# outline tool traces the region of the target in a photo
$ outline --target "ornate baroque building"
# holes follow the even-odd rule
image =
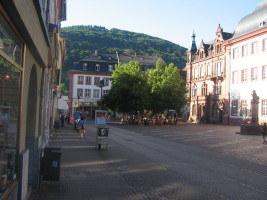
[[[184,69],[187,73],[186,81],[187,81],[188,96],[190,109],[189,119],[190,121],[207,123],[228,123],[228,88],[229,84],[228,71],[229,60],[228,51],[225,45],[226,40],[232,37],[231,33],[224,32],[220,24],[216,31],[216,38],[210,42],[206,43],[202,40],[198,49],[195,40],[195,34],[192,35],[192,44],[187,53],[187,61],[186,66]]]

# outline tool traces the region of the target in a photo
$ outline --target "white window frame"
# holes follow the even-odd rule
[[[239,49],[238,48],[234,48],[233,51],[233,59],[237,59],[239,56]]]
[[[87,70],[88,65],[85,61],[83,64],[83,70]]]
[[[267,99],[263,99],[265,100],[262,100],[262,116],[267,116]]]
[[[262,67],[262,80],[267,80],[267,65],[266,65]]]
[[[108,71],[111,72],[113,71],[113,65],[109,64],[108,67]]]
[[[100,71],[100,64],[96,64],[95,69],[95,71]]]
[[[241,69],[241,82],[247,82],[247,69],[243,69],[242,71]]]
[[[92,77],[90,76],[86,76],[85,81],[85,85],[91,85]],[[88,80],[89,78],[89,82]]]
[[[258,53],[258,42],[256,41],[257,42],[253,42],[251,45],[251,55],[254,55]]]
[[[83,89],[81,88],[77,88],[77,98],[82,98],[83,96]]]
[[[91,98],[91,89],[85,89],[85,90],[84,94],[85,98]]]
[[[251,68],[251,81],[257,81],[258,79],[258,69],[256,66],[255,68]]]
[[[100,85],[100,77],[94,77],[94,85]]]
[[[243,45],[242,48],[242,57],[246,57],[248,54],[248,46],[247,45]]]
[[[232,83],[234,84],[238,84],[238,71],[233,71],[232,76]]]
[[[79,85],[83,85],[84,83],[84,76],[78,76],[78,79],[77,84]]]
[[[93,92],[93,98],[100,98],[100,90],[98,89],[94,89]]]

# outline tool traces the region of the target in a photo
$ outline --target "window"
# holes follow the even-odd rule
[[[257,81],[258,79],[258,68],[252,68],[251,71],[251,80],[253,81]]]
[[[221,81],[220,83],[219,81],[215,83],[214,86],[214,94],[216,95],[220,95],[221,93]]]
[[[239,55],[238,54],[238,48],[234,48],[233,51],[233,59],[237,59]]]
[[[99,98],[100,92],[98,89],[94,89],[93,92],[93,98]]]
[[[104,84],[104,86],[109,86],[109,78],[103,78]]]
[[[96,64],[95,69],[95,71],[100,71],[100,64]]]
[[[82,98],[83,96],[83,89],[82,88],[78,88],[77,91],[77,98]]]
[[[94,85],[100,85],[100,77],[95,77],[94,80]]]
[[[85,89],[85,96],[86,98],[90,98],[91,96],[91,89]]]
[[[210,66],[212,65],[208,64],[207,63],[207,67],[206,70],[207,68],[206,75],[209,76],[211,75],[211,67]]]
[[[197,96],[197,87],[198,86],[194,85],[192,91],[192,96]]]
[[[241,103],[240,116],[247,116],[247,101],[246,100],[242,100]]]
[[[203,65],[201,65],[200,70],[200,77],[203,78],[204,78],[204,69]]]
[[[87,67],[88,65],[85,61],[83,64],[83,70],[87,70]]]
[[[0,191],[0,199],[12,184],[16,177],[17,173],[17,154],[18,150],[17,148],[18,140],[18,136],[19,115],[20,105],[20,85],[21,73],[19,69],[17,69],[17,65],[10,63],[0,56],[0,134],[1,138],[0,153],[1,151],[0,160],[0,174],[1,178]],[[11,42],[10,47],[14,44]],[[2,21],[1,16],[0,14],[0,18]],[[0,28],[2,28],[1,24]],[[2,36],[0,33],[0,37]],[[9,59],[12,60],[12,58]]]
[[[258,53],[258,43],[257,42],[253,42],[251,45],[251,53],[252,55]]]
[[[267,39],[263,39],[263,49],[262,47],[263,51],[267,51]]]
[[[221,62],[217,62],[216,64],[215,62],[215,71],[216,75],[215,73],[216,76],[221,76],[222,74],[222,70],[221,65],[222,63]]]
[[[263,80],[267,80],[267,65],[265,66],[263,66],[262,69],[262,78]]]
[[[238,100],[232,100],[231,114],[233,116],[237,116]]]
[[[82,76],[78,76],[78,83],[79,85],[83,85],[84,83],[84,77]]]
[[[238,72],[236,71],[234,72],[233,73],[232,78],[232,82],[233,84],[237,84],[238,82]]]
[[[247,45],[243,45],[245,46],[242,46],[242,57],[248,56],[247,55]]]
[[[86,76],[85,84],[87,85],[91,85],[91,77],[90,76]]]
[[[216,45],[216,53],[220,53],[221,51],[221,44],[217,44],[219,45]]]
[[[267,100],[262,100],[262,116],[267,116]]]
[[[111,72],[113,71],[113,65],[108,65],[108,71]]]
[[[246,82],[247,80],[247,70],[245,69],[241,71],[241,82]]]
[[[202,91],[201,89],[202,93],[202,96],[206,96],[207,94],[207,84],[204,82],[202,85]]]
[[[194,68],[194,79],[197,79],[198,75],[197,77],[197,68]]]

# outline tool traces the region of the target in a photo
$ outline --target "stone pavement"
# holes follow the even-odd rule
[[[95,133],[96,129],[92,127],[86,129],[91,133],[82,139],[81,139],[79,134],[73,129],[73,126],[67,125],[65,127],[59,129],[57,139],[51,140],[50,145],[56,145],[61,147],[61,164],[60,181],[42,181],[39,189],[31,192],[30,200],[63,200],[82,199],[80,200],[91,199],[90,196],[94,196],[94,199],[105,199],[107,187],[114,186],[113,191],[114,195],[124,195],[123,182],[116,177],[116,173],[107,168],[102,158],[105,154],[105,150],[97,151],[95,148]]]
[[[90,199],[98,200],[109,199],[147,199],[143,197],[136,195],[139,192],[148,189],[143,186],[143,180],[124,171],[122,160],[118,160],[124,154],[130,157],[128,162],[136,162],[133,160],[131,161],[131,155],[135,152],[130,152],[116,145],[112,142],[110,143],[111,147],[106,152],[105,150],[97,151],[95,145],[95,136],[96,128],[90,124],[87,128],[88,133],[86,137],[81,139],[79,134],[73,130],[73,126],[67,126],[60,130],[58,138],[50,142],[51,145],[57,145],[62,147],[61,166],[61,172],[60,181],[43,181],[39,189],[32,192],[29,200],[66,200],[79,199],[83,200]],[[218,130],[213,133],[208,131],[200,132],[192,132],[192,130],[198,130],[202,128],[206,130],[211,128],[216,129],[216,126],[200,125],[189,125],[192,129],[186,133],[186,126],[182,126],[160,127],[169,132],[173,129],[176,133],[179,129],[181,133],[175,137],[179,137],[179,141],[185,144],[192,144],[197,143],[201,146],[205,146],[216,151],[225,151],[222,149],[228,149],[229,145],[234,145],[239,153],[247,147],[254,145],[254,149],[262,148],[266,149],[267,146],[260,145],[261,138],[258,136],[256,141],[254,136],[243,136],[227,132],[232,127],[224,126],[225,132]],[[145,136],[146,132],[144,130],[159,129],[159,127],[145,127],[122,125],[113,125],[126,130],[137,130],[140,134],[143,130]],[[148,188],[158,199],[166,199],[159,191]],[[169,137],[175,139],[174,135],[170,133],[170,135],[164,133],[161,137]],[[215,142],[211,142],[211,140],[222,140],[222,143]],[[115,154],[120,156],[115,159],[111,159]],[[156,166],[147,166],[149,170]],[[221,145],[227,141],[226,146]],[[242,142],[242,146],[238,147],[240,142]],[[159,134],[156,132],[148,134]],[[189,133],[192,137],[187,137]],[[265,156],[265,152],[260,155]],[[144,165],[141,161],[139,165]],[[220,149],[222,146],[227,148]],[[155,175],[154,173],[151,180]],[[251,152],[253,150],[249,148]],[[222,129],[221,125],[219,128]]]

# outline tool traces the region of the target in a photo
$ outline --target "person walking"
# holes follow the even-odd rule
[[[263,137],[263,144],[267,144],[267,127],[265,122],[263,126],[262,125],[261,133]]]
[[[61,124],[63,128],[64,126],[65,116],[64,112],[63,115],[62,113],[60,118],[61,120]]]

